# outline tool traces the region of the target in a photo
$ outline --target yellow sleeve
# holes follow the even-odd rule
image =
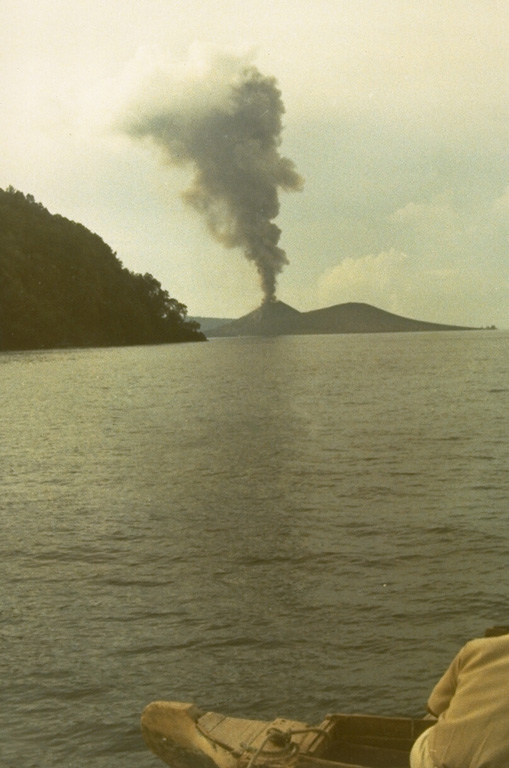
[[[428,709],[432,714],[438,716],[448,708],[451,700],[456,690],[459,672],[462,662],[463,648],[458,654],[457,654],[444,674],[433,689],[427,703]]]

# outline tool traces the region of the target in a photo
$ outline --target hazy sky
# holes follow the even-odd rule
[[[42,202],[49,210],[84,224],[107,242],[130,270],[153,273],[195,315],[238,316],[256,308],[262,297],[256,269],[237,248],[228,249],[212,237],[203,217],[180,197],[192,179],[192,166],[171,166],[151,143],[138,141],[119,130],[118,116],[133,108],[132,85],[153,82],[142,77],[154,69],[189,74],[211,48],[250,60],[264,75],[276,77],[285,107],[280,154],[292,161],[305,182],[301,192],[280,193],[281,211],[275,222],[283,230],[279,243],[290,261],[278,278],[277,296],[301,311],[348,301],[364,301],[400,314],[430,321],[509,327],[509,0],[203,0],[2,0],[0,7],[0,188],[12,185]],[[168,99],[168,114],[178,108],[178,95],[170,77],[159,84],[158,98]]]

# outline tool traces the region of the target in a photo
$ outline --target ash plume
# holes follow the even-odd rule
[[[278,244],[282,230],[273,222],[279,212],[278,190],[300,190],[304,184],[292,161],[279,154],[284,106],[275,78],[263,75],[247,58],[217,53],[205,63],[195,49],[194,58],[182,68],[153,67],[138,79],[137,95],[123,116],[121,128],[135,139],[148,139],[162,151],[163,160],[170,165],[191,166],[194,172],[191,186],[182,193],[184,201],[202,214],[212,235],[227,248],[241,248],[246,258],[253,262],[259,274],[265,301],[275,300],[277,276],[288,262],[285,252]]]

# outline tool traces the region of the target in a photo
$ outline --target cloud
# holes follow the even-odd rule
[[[357,258],[348,257],[331,269],[327,270],[320,278],[318,289],[323,304],[340,303],[349,301],[364,302],[380,305],[387,309],[392,308],[397,301],[401,288],[409,278],[409,258],[406,254],[393,250],[374,255],[370,254]]]
[[[447,227],[456,226],[458,219],[457,213],[448,202],[431,201],[426,203],[420,203],[410,202],[392,214],[392,219],[397,222],[400,222],[420,227],[436,226]]]
[[[502,223],[505,224],[506,230],[509,223],[509,185],[505,190],[503,194],[496,199],[493,204],[493,213],[496,218],[502,217]]]
[[[452,324],[484,326],[493,324],[493,313],[503,316],[504,308],[509,300],[509,280],[496,271],[485,268],[481,255],[465,264],[431,265],[421,258],[392,249],[378,254],[370,254],[355,258],[347,258],[322,274],[318,282],[318,291],[323,305],[354,301],[369,303],[394,313],[418,319]]]

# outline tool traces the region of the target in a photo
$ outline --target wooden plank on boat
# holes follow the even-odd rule
[[[392,749],[405,752],[409,752],[413,743],[413,739],[395,738],[371,737],[367,736],[357,740],[353,738],[350,740],[344,742],[345,744],[358,745],[363,745],[367,747],[372,747],[384,750]]]
[[[496,625],[498,626],[493,626],[485,630],[485,637],[495,637],[507,634],[509,634],[509,626],[505,625]]]
[[[387,750],[373,749],[369,752],[364,748],[357,748],[349,752],[335,756],[333,760],[317,758],[307,755],[298,756],[296,764],[293,768],[408,768],[409,762],[409,753],[393,750]]]
[[[311,754],[320,757],[330,747],[334,732],[334,725],[333,716],[328,715],[325,719],[316,729],[310,731],[303,739],[300,745],[301,752]]]
[[[254,744],[259,736],[265,734],[267,727],[271,724],[267,721],[251,720],[239,718],[223,717],[219,719],[212,717],[213,713],[208,713],[198,721],[200,729],[208,734],[210,738],[220,743],[226,745],[235,752],[242,752],[244,747],[240,745],[248,744]]]
[[[226,718],[226,715],[210,711],[204,714],[199,718],[198,722],[201,728],[206,732],[211,734],[216,727]]]
[[[334,737],[350,739],[351,737],[368,735],[388,739],[414,739],[424,730],[435,722],[431,720],[398,717],[389,717],[362,715],[339,714],[332,716],[334,723]]]
[[[366,768],[365,766],[335,761],[332,764],[331,761],[313,757],[308,755],[299,755],[296,764],[295,768]]]
[[[381,736],[387,738],[410,738],[412,734],[412,720],[408,718],[379,717],[359,714],[340,714],[334,716],[335,726],[335,736],[338,738],[343,738],[349,739],[358,735],[364,736],[369,733],[372,736]]]
[[[392,745],[380,747],[372,747],[361,744],[349,742],[336,742],[330,752],[326,753],[326,760],[330,762],[331,768],[336,762],[356,765],[369,766],[369,768],[408,768],[409,760],[409,747],[403,750],[394,748]]]
[[[339,743],[346,742],[384,749],[394,749],[408,752],[417,737],[425,730],[434,724],[435,720],[404,718],[399,718],[363,715],[336,715],[332,716],[334,724],[333,733],[333,739]]]

